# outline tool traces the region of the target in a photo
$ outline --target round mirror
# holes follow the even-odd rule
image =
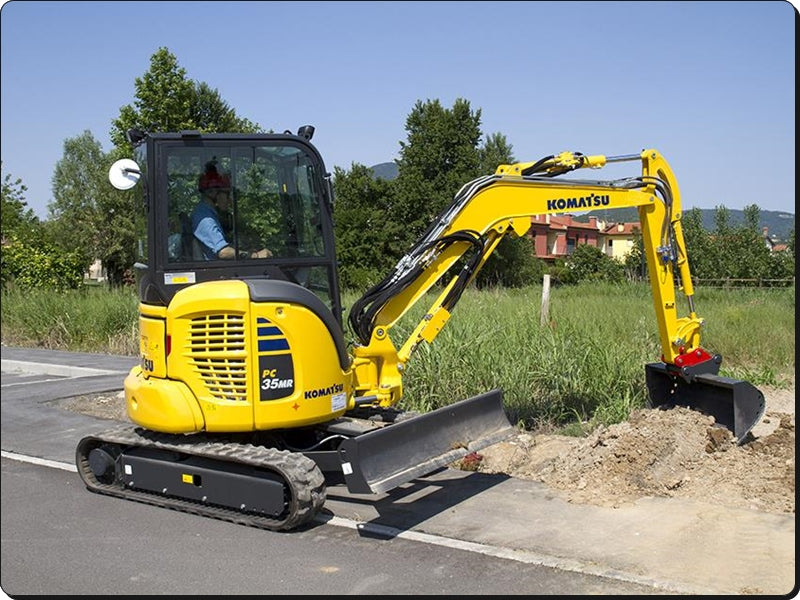
[[[141,172],[137,163],[131,159],[120,159],[113,163],[109,171],[109,180],[113,187],[119,190],[128,190],[135,186],[141,176]]]

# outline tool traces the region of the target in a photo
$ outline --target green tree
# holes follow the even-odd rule
[[[179,66],[177,59],[166,47],[161,47],[151,57],[149,70],[142,76],[135,79],[135,97],[133,103],[122,106],[118,118],[113,121],[110,138],[115,147],[130,149],[125,133],[132,128],[148,131],[161,131],[168,132],[196,128],[191,109],[196,105],[194,83],[186,77],[185,69]]]
[[[690,270],[694,279],[707,279],[716,278],[715,259],[712,253],[712,240],[710,235],[703,226],[701,210],[694,208],[684,213],[681,224],[688,256]]]
[[[546,269],[545,263],[536,256],[534,246],[530,239],[524,236],[520,237],[509,235],[502,239],[495,250],[479,272],[475,283],[480,288],[496,286],[520,288],[541,281]]]
[[[4,173],[2,183],[2,191],[0,195],[1,204],[0,227],[3,239],[9,239],[13,234],[24,241],[33,240],[39,235],[39,221],[32,209],[28,208],[26,198],[27,187],[20,178],[14,179],[10,173]]]
[[[222,97],[217,89],[204,82],[194,82],[194,92],[190,106],[190,118],[197,129],[206,132],[223,132],[254,133],[262,131],[259,125],[247,119],[238,117],[236,113]]]
[[[479,173],[489,175],[494,173],[499,165],[504,164],[513,164],[516,160],[513,154],[513,148],[504,135],[498,132],[487,136],[483,145],[479,149]]]
[[[603,253],[599,248],[586,244],[582,244],[577,246],[565,261],[565,268],[561,278],[562,283],[577,283],[583,281],[601,281],[620,282],[624,280],[624,269],[621,262]]]
[[[187,129],[193,129],[205,132],[226,132],[249,133],[261,131],[258,125],[245,118],[240,118],[221,96],[217,89],[204,82],[197,82],[188,78],[185,69],[179,65],[177,58],[165,47],[161,47],[151,57],[149,70],[142,76],[135,79],[135,97],[133,103],[122,106],[119,115],[112,123],[110,138],[115,147],[125,149],[129,154],[130,148],[125,134],[131,128],[152,132],[175,132]]]
[[[634,232],[633,246],[628,254],[624,257],[623,264],[626,278],[629,280],[639,280],[647,276],[647,271],[646,262],[644,254],[643,234],[637,228]]]
[[[482,175],[493,174],[498,165],[514,162],[512,147],[501,133],[490,134],[481,147],[480,110],[473,111],[466,100],[458,99],[451,110],[444,108],[438,100],[416,103],[406,121],[407,141],[401,143],[401,157],[398,161],[398,177],[394,181],[376,180],[368,168],[354,164],[350,172],[335,170],[336,207],[335,211],[340,273],[344,286],[361,288],[375,283],[406,253],[466,183]],[[509,237],[503,239],[478,276],[477,285],[524,286],[542,276],[543,265],[537,260],[530,239]]]
[[[438,100],[418,101],[406,120],[407,141],[400,143],[400,157],[398,161],[398,176],[396,180],[396,207],[392,217],[405,225],[397,245],[404,252],[417,239],[440,212],[451,203],[455,195],[464,184],[480,175],[481,161],[478,145],[482,136],[480,127],[481,109],[473,111],[467,100],[457,98],[451,110],[444,108]]]
[[[716,229],[713,234],[713,250],[717,270],[716,278],[751,279],[760,279],[768,276],[769,252],[759,226],[760,220],[760,209],[755,205],[751,205],[744,208],[744,224],[736,226],[731,225],[729,221],[729,211],[724,207],[718,207],[715,216]]]
[[[730,211],[724,205],[720,205],[715,208],[714,220],[716,233],[720,235],[725,235],[731,230],[731,222]]]
[[[4,289],[12,284],[24,287],[36,286],[45,283],[47,279],[37,268],[41,263],[39,256],[44,242],[42,225],[32,209],[28,208],[26,198],[27,188],[19,177],[15,179],[10,173],[4,173],[2,181],[0,225],[2,229],[2,250],[0,256],[0,280]]]
[[[100,213],[101,197],[109,193],[110,187],[106,179],[106,158],[99,143],[87,129],[81,135],[64,140],[62,157],[57,163],[51,181],[54,200],[48,205],[49,219],[52,223],[50,230],[58,247],[64,250],[76,250],[87,268],[95,258],[102,258],[99,240],[100,227],[108,220]]]
[[[239,116],[221,96],[218,90],[207,83],[189,79],[185,69],[179,65],[177,58],[165,47],[161,47],[151,57],[149,70],[134,81],[135,95],[133,103],[122,106],[118,117],[112,121],[110,136],[115,147],[110,153],[104,167],[106,171],[115,158],[130,157],[132,151],[126,137],[128,129],[138,129],[148,132],[173,132],[188,129],[210,132],[250,133],[262,131],[258,124]],[[102,250],[101,255],[111,278],[114,272],[114,281],[129,280],[129,271],[135,259],[135,242],[141,238],[145,228],[143,208],[140,203],[141,190],[117,191],[105,184],[108,194],[102,196],[96,206],[96,212],[102,219],[96,231],[95,241]]]
[[[142,213],[135,191],[118,192],[111,187],[106,177],[112,161],[121,154],[116,150],[106,154],[90,131],[86,130],[81,135],[65,140],[63,156],[56,165],[52,179],[53,200],[48,207],[49,218],[45,225],[49,246],[59,253],[74,253],[87,269],[95,259],[102,260],[110,284],[119,285],[131,281],[130,270],[135,259],[135,247],[137,235],[142,229],[136,224]]]
[[[364,290],[378,282],[394,266],[399,249],[393,245],[393,240],[402,237],[403,222],[394,218],[394,183],[381,178],[375,179],[370,168],[353,162],[350,172],[335,166],[333,182],[335,195],[334,216],[340,279],[343,287],[358,290]]]
[[[37,244],[25,243],[13,235],[2,249],[2,282],[4,289],[11,284],[23,289],[42,288],[60,291],[79,287],[82,283],[85,264],[81,256],[75,251],[65,251],[61,248],[54,247],[47,239],[40,240]]]

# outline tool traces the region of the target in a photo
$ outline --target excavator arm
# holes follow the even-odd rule
[[[448,208],[442,213],[388,277],[365,293],[353,306],[348,320],[360,343],[354,348],[355,401],[372,402],[385,406],[395,405],[402,396],[402,372],[415,349],[423,342],[431,343],[446,324],[458,299],[506,234],[525,235],[533,216],[632,207],[638,208],[645,254],[661,346],[661,361],[647,366],[648,387],[653,405],[675,401],[676,393],[706,377],[716,377],[721,359],[701,348],[700,331],[703,321],[695,311],[693,286],[681,224],[682,209],[679,189],[670,165],[657,150],[647,149],[638,154],[609,157],[566,152],[533,162],[499,166],[495,174],[479,178],[464,185]],[[748,383],[730,380],[706,382],[706,387],[741,389],[730,403],[718,398],[713,402],[724,406],[715,412],[728,414],[728,403],[746,415],[729,425],[741,439],[763,413],[763,396]],[[441,280],[441,290],[410,336],[397,347],[388,335],[399,320]],[[610,163],[640,161],[641,174],[611,181],[561,178],[565,173],[586,168],[599,169]],[[703,399],[719,393],[698,393],[698,384],[677,396],[693,396],[693,404],[703,404]],[[687,300],[682,314],[675,294],[680,290]]]

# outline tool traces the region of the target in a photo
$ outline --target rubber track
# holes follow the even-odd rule
[[[159,433],[137,427],[122,427],[82,438],[76,449],[76,463],[79,474],[90,491],[249,526],[277,531],[285,531],[294,529],[310,521],[321,509],[326,499],[325,479],[315,462],[301,453],[211,438],[203,434],[182,436]],[[173,451],[184,454],[243,464],[269,470],[279,475],[290,491],[285,512],[278,518],[241,512],[229,508],[199,503],[195,501],[160,495],[124,487],[120,483],[106,484],[97,480],[88,463],[89,452],[94,448],[104,444],[112,444],[122,447],[147,447]]]

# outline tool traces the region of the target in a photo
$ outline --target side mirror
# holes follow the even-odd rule
[[[141,171],[137,163],[130,159],[121,159],[114,162],[110,168],[108,176],[110,182],[113,187],[119,190],[127,190],[133,188],[138,182],[141,176]]]
[[[306,139],[310,141],[313,136],[315,129],[312,125],[304,125],[298,129],[297,135]]]

